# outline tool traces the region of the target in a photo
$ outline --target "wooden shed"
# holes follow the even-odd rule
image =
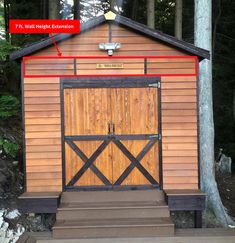
[[[201,211],[203,200],[195,206],[194,201],[205,197],[199,191],[198,108],[197,82],[198,62],[209,57],[209,52],[173,37],[151,29],[130,19],[111,12],[81,24],[81,33],[76,35],[59,34],[54,36],[63,57],[59,57],[50,37],[13,53],[11,59],[22,59],[22,74],[25,168],[25,192],[21,198],[23,212],[55,212],[61,192],[70,191],[131,190],[146,189],[165,190],[174,200],[176,195],[187,196],[179,202],[178,209]]]

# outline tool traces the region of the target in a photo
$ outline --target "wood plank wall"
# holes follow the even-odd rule
[[[47,75],[57,75],[55,76],[64,75],[95,75],[93,74],[99,75],[126,74],[145,74],[145,69],[144,58],[129,59],[125,58],[121,59],[112,59],[111,61],[108,59],[84,59],[80,58],[72,59],[59,59],[52,63],[51,59],[45,59],[37,59],[27,60],[26,71],[26,75],[34,76],[42,75],[42,72]],[[181,75],[195,74],[195,61],[193,58],[189,59],[181,58],[183,59],[175,58],[160,58],[158,59],[150,57],[146,59],[146,73],[151,74],[161,75],[168,74],[174,75],[175,74],[183,74]],[[108,64],[106,63],[118,64],[122,64],[124,68],[116,69],[107,69],[103,68],[101,69],[97,69],[97,64]],[[74,61],[77,63],[74,66]]]
[[[24,83],[26,150],[27,192],[48,191],[61,191],[62,187],[61,136],[61,131],[59,78],[25,78]],[[163,148],[163,175],[164,189],[198,189],[197,127],[197,120],[196,77],[162,77],[162,128],[163,138],[162,142]],[[122,43],[122,48],[113,55],[121,56],[166,55],[173,56],[186,54],[172,47],[139,34],[119,26],[114,25],[112,28],[112,41]],[[59,47],[64,56],[107,56],[105,52],[99,50],[98,44],[102,42],[108,42],[109,36],[109,29],[107,23],[90,31],[60,43]],[[40,74],[45,75],[55,71],[59,74],[73,74],[73,60],[62,61],[54,60],[28,60],[26,64],[27,74]],[[184,72],[189,73],[194,71],[194,64],[192,59],[166,59],[151,59],[148,65],[149,67],[148,72],[170,73],[175,74]],[[93,74],[105,72],[106,74],[118,73],[118,70],[95,70],[96,62],[88,59],[86,60],[78,60],[77,73],[84,74]],[[134,60],[112,61],[126,63],[126,68],[122,71],[125,73],[137,72],[143,74],[143,64],[138,60]],[[35,56],[51,56],[56,55],[55,47],[51,47],[35,54]]]
[[[163,137],[162,141],[163,171],[163,179],[164,189],[194,189],[198,188],[198,161],[197,130],[197,110],[196,77],[162,77],[162,133]]]
[[[61,125],[60,102],[60,91],[59,78],[24,78],[24,93],[25,115],[25,130],[26,160],[26,168],[27,192],[33,192],[61,191],[62,187],[61,138]]]

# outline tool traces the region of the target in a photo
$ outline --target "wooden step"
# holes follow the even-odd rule
[[[63,192],[61,198],[61,203],[69,203],[100,202],[104,202],[117,201],[115,202],[126,201],[128,202],[133,201],[164,201],[164,195],[163,191],[156,189],[154,190],[146,190],[124,191],[93,191],[95,192],[90,191],[84,192],[85,191],[75,192]]]
[[[58,239],[67,239],[84,238],[88,238],[125,237],[143,237],[166,236],[174,236],[174,225],[170,219],[171,218],[149,218],[145,219],[133,218],[129,219],[104,219],[73,221],[57,221],[53,229],[53,238]]]
[[[110,202],[88,203],[67,203],[61,204],[59,208],[56,216],[57,220],[66,220],[89,219],[101,219],[124,218],[154,218],[161,217],[159,218],[170,217],[168,207],[165,202],[161,201],[157,202],[150,202],[146,201],[142,202],[141,201],[137,202]]]

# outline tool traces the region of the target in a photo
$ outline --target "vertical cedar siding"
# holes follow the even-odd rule
[[[61,140],[60,85],[60,78],[24,78],[25,128],[26,168],[27,191],[31,192],[62,191],[62,163]],[[198,188],[198,171],[197,118],[196,77],[185,77],[162,77],[162,136],[163,184],[163,189],[194,189]],[[187,55],[186,54],[172,47],[125,28],[116,25],[112,25],[112,41],[122,43],[122,47],[119,51],[115,52],[114,56],[168,56]],[[87,32],[62,42],[58,44],[64,56],[106,56],[105,52],[99,50],[98,44],[102,42],[108,42],[109,38],[109,24],[104,24]],[[50,60],[28,60],[26,64],[26,72],[28,75],[61,74],[74,74],[74,64],[72,59],[59,64]],[[151,59],[148,63],[147,73],[167,73],[171,74],[184,73],[194,73],[194,64],[192,59],[168,59],[166,58],[161,60]],[[77,59],[77,74],[102,74],[104,71],[96,69],[96,61],[88,59],[85,60]],[[137,60],[133,59],[131,64],[128,60],[123,61],[126,62],[124,70],[107,70],[106,73],[121,73],[127,74],[133,73],[144,74],[144,62],[141,63]],[[57,54],[53,46],[34,54],[34,56],[56,56]],[[122,62],[120,58],[117,62]]]

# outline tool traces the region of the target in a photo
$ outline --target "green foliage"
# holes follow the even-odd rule
[[[46,14],[44,9],[46,9],[47,8],[43,7],[43,2],[47,2],[50,0],[36,0],[38,1],[32,0],[11,0],[9,6],[10,10],[9,12],[10,18],[15,19],[41,19],[48,18],[47,14]],[[31,43],[38,41],[47,35],[43,35],[37,34],[38,35],[32,34],[12,34],[10,40],[11,38],[11,43],[16,46],[22,47]],[[45,5],[48,7],[48,4]]]
[[[3,154],[12,158],[15,158],[17,155],[20,148],[20,146],[14,142],[11,141],[7,139],[5,139],[1,137],[0,138],[0,150],[2,150]]]
[[[1,96],[0,99],[0,119],[5,121],[6,120],[12,117],[17,115],[19,111],[19,102],[17,98],[12,96]]]
[[[0,40],[0,61],[5,61],[10,53],[14,51],[20,49],[17,47],[13,46],[8,42],[4,40]]]

